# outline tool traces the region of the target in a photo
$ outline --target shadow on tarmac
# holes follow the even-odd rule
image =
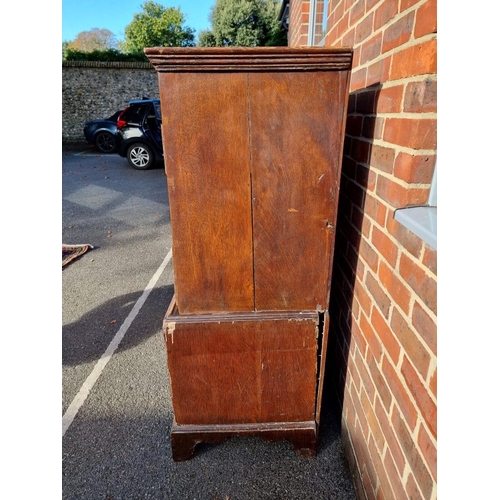
[[[115,297],[81,317],[77,321],[62,327],[62,360],[63,366],[74,366],[98,360],[103,354],[111,341],[143,292],[138,292]],[[143,342],[162,329],[163,318],[174,292],[173,284],[168,286],[156,288],[152,290],[141,310],[131,325],[134,329],[134,335],[126,335],[118,348],[118,352],[131,348]]]

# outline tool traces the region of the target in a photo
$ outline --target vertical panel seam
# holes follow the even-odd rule
[[[247,72],[247,108],[248,130],[249,137],[248,141],[249,145],[249,171],[250,193],[251,228],[252,248],[252,273],[253,285],[254,307],[254,311],[256,311],[256,290],[255,267],[255,252],[254,248],[255,240],[254,211],[253,182],[253,166],[252,143],[252,132],[251,113],[250,90],[250,74]]]

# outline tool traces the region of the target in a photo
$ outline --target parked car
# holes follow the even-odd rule
[[[116,142],[116,153],[123,157],[126,157],[130,165],[134,168],[140,170],[145,170],[152,167],[158,162],[163,160],[163,153],[161,131],[161,111],[159,99],[144,99],[138,100],[130,101],[128,106],[119,116],[117,122],[117,131],[115,136]]]
[[[119,110],[111,116],[107,118],[94,120],[86,122],[83,130],[85,138],[88,143],[94,145],[101,153],[112,153],[116,150],[115,135],[117,128],[117,119],[123,110]]]

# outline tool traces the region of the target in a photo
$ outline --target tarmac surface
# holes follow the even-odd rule
[[[162,321],[173,294],[172,262],[168,255],[172,245],[166,179],[162,166],[146,171],[136,171],[128,165],[127,160],[116,155],[102,155],[88,147],[63,148],[62,171],[62,239],[64,244],[90,244],[95,247],[62,270],[62,414],[66,427],[62,440],[62,499],[69,500],[189,499],[194,500],[279,499],[352,500],[356,498],[353,482],[348,470],[330,400],[324,398],[317,457],[299,458],[289,442],[266,442],[258,438],[232,438],[218,445],[199,444],[191,461],[177,463],[172,461],[169,433],[173,418],[162,328]],[[108,347],[119,338],[120,342],[114,350]]]

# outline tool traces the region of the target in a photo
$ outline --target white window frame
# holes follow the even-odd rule
[[[309,15],[308,38],[308,46],[325,46],[326,30],[327,20],[328,14],[329,0],[321,0],[324,6],[322,22],[322,28],[323,30],[322,37],[318,44],[315,44],[316,13],[318,0],[310,0],[309,7]]]
[[[413,206],[394,210],[394,219],[400,223],[427,243],[428,245],[437,250],[437,163],[436,163],[431,184],[427,205],[421,206]]]

